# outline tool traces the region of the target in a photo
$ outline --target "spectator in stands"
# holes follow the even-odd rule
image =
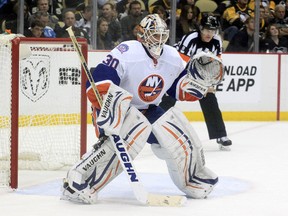
[[[93,6],[93,4],[85,4],[85,2],[84,2],[82,3],[81,3],[74,8],[66,8],[69,9],[74,10],[75,14],[76,21],[78,21],[83,17],[82,13],[83,15],[85,7],[89,6]]]
[[[267,7],[271,10],[274,10],[275,8],[275,1],[271,0],[260,0],[260,6]],[[253,11],[255,7],[255,0],[250,0],[249,2],[249,6],[248,4],[249,8],[251,8]]]
[[[103,13],[98,17],[103,17],[107,21],[109,26],[108,30],[110,35],[111,35],[112,39],[114,45],[112,46],[117,46],[121,41],[122,43],[122,31],[121,24],[118,19],[117,17],[117,13],[115,7],[115,5],[111,3],[105,3],[103,6],[101,12]]]
[[[260,17],[260,21],[259,23],[260,25],[259,30],[260,38],[262,38],[262,40],[265,36],[266,31],[269,24],[270,19],[266,12],[265,7],[262,5],[261,4],[259,9],[260,15],[259,13]],[[267,8],[269,12],[270,11],[269,6],[266,6],[266,8]]]
[[[223,24],[224,40],[232,41],[231,40],[232,38],[243,26],[248,17],[253,16],[253,11],[248,5],[248,0],[237,0],[237,3],[232,5],[226,9],[223,13]]]
[[[171,8],[171,4],[170,2],[172,1],[168,0],[148,0],[148,9],[149,13],[153,13],[152,12],[154,8],[155,7],[160,5],[166,10],[170,10]]]
[[[101,8],[104,4],[109,3],[115,4],[122,1],[123,0],[98,0],[97,2],[99,7]]]
[[[98,19],[97,24],[97,49],[100,50],[110,50],[114,48],[114,44],[112,42],[112,38],[108,30],[109,28],[109,24],[107,20],[103,17],[102,17]]]
[[[37,0],[37,9],[36,7],[34,12],[33,10],[33,14],[39,11],[46,12],[48,13],[49,11],[49,0]]]
[[[55,15],[60,21],[62,18],[62,13],[64,6],[65,1],[63,0],[49,0],[49,8],[48,13],[52,15]],[[39,11],[38,7],[37,6],[37,1],[39,0],[27,0],[27,2],[30,8],[32,14],[34,14]]]
[[[286,8],[285,13],[285,20],[288,16],[288,0],[286,0],[285,3],[285,10]]]
[[[189,5],[194,6],[195,4],[195,0],[179,0],[177,4],[177,9],[178,7],[181,11],[186,5]]]
[[[192,31],[198,29],[197,18],[197,13],[196,15],[193,11],[193,6],[189,5],[186,5],[182,8],[179,20],[176,21],[176,40],[179,41],[182,37],[182,36],[187,34]]]
[[[76,22],[74,10],[71,10],[69,9],[64,12],[63,17],[64,27],[60,28],[62,27],[55,28],[56,36],[60,38],[69,38],[69,35],[67,31],[65,30],[69,27],[72,26],[73,31],[75,35],[75,37],[79,37],[86,38],[89,45],[90,43],[89,37],[87,33],[87,32],[82,29],[75,27],[75,24]]]
[[[55,15],[58,19],[60,21],[62,21],[62,14],[64,7],[63,2],[64,4],[64,0],[52,0],[52,4],[50,8],[51,8],[51,14]]]
[[[285,13],[286,11],[285,4],[279,4],[275,6],[274,18],[270,20],[270,22],[271,24],[274,23],[278,25],[280,33],[280,36],[284,36],[288,37],[288,19],[285,19]]]
[[[234,35],[227,47],[226,52],[253,52],[254,50],[254,39],[255,25],[254,18],[252,17],[248,17],[245,22],[245,26],[238,32]]]
[[[118,19],[120,20],[124,17],[129,15],[128,14],[130,2],[134,1],[132,0],[123,0],[119,2],[116,5],[116,10],[118,15]]]
[[[9,13],[2,17],[2,20],[0,20],[1,27],[2,27],[0,32],[4,32],[7,30],[12,33],[19,33],[17,30],[17,21],[19,6],[19,2],[11,2],[11,4],[9,4],[9,7],[12,7],[12,12]],[[31,15],[29,12],[29,8],[26,2],[24,2],[24,30],[29,28],[30,26],[29,20]]]
[[[139,25],[138,24],[132,27],[133,31],[133,36],[134,36],[133,40],[137,40],[137,35],[139,32]]]
[[[128,15],[129,10],[129,6],[132,1],[135,1],[133,0],[121,0],[123,1],[118,1],[116,4],[116,10],[118,14],[118,19],[120,20],[124,17]],[[148,0],[138,0],[136,1],[140,2],[141,6],[141,10],[143,11],[147,11],[147,8]]]
[[[284,37],[280,37],[279,30],[277,26],[277,24],[270,24],[267,29],[265,37],[265,39],[260,41],[260,50],[261,52],[274,53],[287,53],[288,49],[288,40]]]
[[[215,14],[219,14],[221,18],[223,15],[224,11],[234,3],[234,0],[233,1],[231,0],[215,0],[215,1],[217,4],[218,5],[215,11],[214,12]]]
[[[43,23],[38,20],[33,20],[30,27],[31,28],[25,29],[24,34],[24,36],[29,37],[35,37],[37,38],[44,37],[43,33],[44,27],[45,27]]]
[[[13,10],[13,8],[16,2],[18,2],[18,0],[7,0],[2,1],[0,0],[0,21],[5,18],[12,13],[14,13]],[[26,1],[25,5],[27,3]]]
[[[272,10],[268,7],[264,7],[265,13],[264,17],[265,17],[266,20],[267,18],[267,23],[269,23],[271,19],[275,18],[274,17],[273,12],[274,14],[274,10]]]
[[[55,34],[54,28],[53,30],[50,26],[50,22],[49,15],[48,13],[42,11],[38,11],[38,12],[34,14],[35,21],[36,20],[38,20],[43,23],[44,27],[43,33],[44,35],[44,37],[49,38],[55,38],[56,36],[56,32]]]
[[[167,12],[163,6],[159,5],[158,5],[154,7],[152,11],[152,14],[158,14],[162,20],[163,19],[166,23],[168,27],[169,25],[169,21]]]
[[[154,12],[157,8],[162,7],[165,11],[166,17],[165,21],[169,29],[170,25],[170,17],[171,5],[171,1],[169,0],[146,0],[147,2],[147,9],[149,13],[154,13]],[[176,20],[178,20],[180,16],[181,10],[182,9],[178,9],[180,8],[176,9]],[[187,0],[187,3],[191,2],[195,0]],[[165,43],[169,44],[169,41],[168,41]],[[178,0],[177,0],[177,4],[179,3]]]
[[[92,6],[88,5],[89,6],[85,6],[85,7],[82,14],[81,12],[81,18],[75,22],[75,27],[77,27],[86,31],[89,37],[90,42],[91,40],[91,21],[93,14],[93,10]]]
[[[34,11],[33,15],[31,17],[30,23],[31,22],[36,19],[35,16],[36,12],[40,11],[48,14],[49,16],[49,21],[50,19],[49,26],[53,29],[55,29],[55,27],[58,23],[59,19],[57,18],[58,17],[49,13],[49,0],[37,0],[37,6],[36,11]]]
[[[132,29],[135,25],[139,24],[142,19],[146,16],[147,12],[144,11],[143,13],[141,10],[141,3],[136,0],[133,0],[129,5],[129,15],[125,17],[120,20],[122,32],[122,39],[125,40],[130,40],[134,38],[133,32]]]
[[[63,5],[65,9],[67,9],[76,10],[77,6],[82,5],[80,4],[84,4],[89,5],[85,2],[88,2],[85,0],[63,0]]]
[[[287,20],[285,18],[286,6],[283,4],[279,4],[275,6],[274,17],[274,18],[269,22],[283,25],[287,24]]]

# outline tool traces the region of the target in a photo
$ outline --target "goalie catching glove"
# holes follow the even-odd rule
[[[203,98],[207,93],[207,92],[211,92],[212,87],[220,83],[223,79],[224,74],[223,71],[223,65],[221,59],[210,52],[203,52],[203,51],[193,56],[187,64],[186,68],[187,72],[187,76],[183,79],[181,83],[181,87],[183,91],[190,94],[199,99]]]
[[[106,135],[108,136],[112,134],[119,135],[123,122],[126,113],[130,105],[130,103],[132,99],[132,95],[128,92],[120,87],[112,83],[111,83],[108,91],[104,98],[102,107],[96,121],[98,126],[104,130]]]
[[[186,67],[188,77],[196,82],[201,85],[207,87],[213,86],[218,84],[222,81],[224,76],[223,69],[223,64],[221,59],[210,52],[203,52],[203,51],[199,53],[193,56],[193,57],[188,63]]]

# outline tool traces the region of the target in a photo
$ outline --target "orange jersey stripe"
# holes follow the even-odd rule
[[[190,59],[190,57],[184,54],[180,53],[179,53],[182,59],[187,63]]]

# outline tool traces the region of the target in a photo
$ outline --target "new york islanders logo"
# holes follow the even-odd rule
[[[162,90],[164,85],[164,81],[162,77],[154,74],[155,75],[151,75],[144,79],[139,86],[138,90],[139,98],[145,102],[151,102],[155,100],[160,94]]]

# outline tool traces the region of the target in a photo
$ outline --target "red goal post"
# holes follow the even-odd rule
[[[76,52],[70,39],[30,38],[23,37],[15,35],[0,35],[0,99],[1,103],[0,110],[0,187],[5,187],[18,188],[18,169],[43,169],[50,170],[61,169],[73,165],[86,151],[86,146],[87,134],[86,130],[87,116],[86,77]],[[86,40],[82,39],[78,39],[83,55],[87,60],[88,49]]]

